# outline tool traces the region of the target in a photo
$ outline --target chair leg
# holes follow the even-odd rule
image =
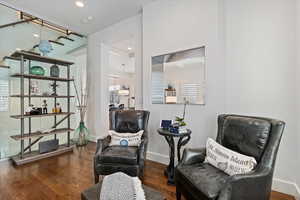
[[[95,179],[95,183],[96,185],[99,181],[99,175],[96,173],[94,173]]]
[[[176,200],[181,200],[181,192],[178,188],[177,186],[176,188]]]

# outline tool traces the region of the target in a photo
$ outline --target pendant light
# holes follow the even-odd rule
[[[40,32],[40,41],[39,46],[38,46],[40,51],[42,52],[43,56],[47,56],[47,54],[51,52],[53,49],[51,43],[47,40],[44,39],[43,41],[42,36],[43,38],[42,34],[43,24],[43,20],[41,25]]]

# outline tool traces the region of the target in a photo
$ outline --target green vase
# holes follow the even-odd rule
[[[45,70],[40,66],[34,66],[30,68],[30,74],[35,75],[44,76],[45,72]]]
[[[76,145],[79,146],[84,146],[88,144],[88,140],[89,132],[84,123],[85,122],[80,122],[79,126],[78,127],[75,131],[75,137]]]

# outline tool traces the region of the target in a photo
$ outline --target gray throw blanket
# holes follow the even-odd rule
[[[101,190],[100,197],[101,200],[145,200],[145,195],[142,186],[141,181],[136,177],[131,177],[121,172],[119,172],[114,174],[110,175],[104,177]]]

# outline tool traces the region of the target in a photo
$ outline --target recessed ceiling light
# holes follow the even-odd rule
[[[88,18],[87,19],[91,21],[92,19],[93,21],[93,16],[88,16]]]
[[[77,7],[82,7],[80,8],[84,7],[84,3],[81,1],[76,1],[75,3]]]
[[[39,36],[39,34],[33,34],[34,37],[38,38]]]
[[[132,50],[132,47],[128,47],[128,50]]]

